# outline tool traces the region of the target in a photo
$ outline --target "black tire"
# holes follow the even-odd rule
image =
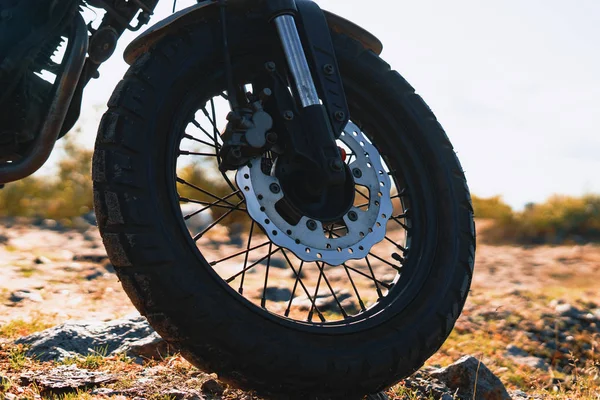
[[[206,24],[184,29],[163,39],[133,65],[113,94],[99,130],[93,162],[94,200],[98,223],[107,252],[130,299],[162,337],[177,347],[190,362],[202,369],[218,373],[220,378],[238,387],[305,398],[353,398],[383,390],[417,370],[442,344],[451,331],[467,297],[474,265],[475,236],[472,206],[464,175],[450,141],[426,104],[397,72],[391,70],[379,57],[348,37],[334,34],[334,41],[353,119],[384,133],[378,139],[385,155],[408,170],[412,212],[412,247],[417,249],[406,267],[406,289],[393,291],[394,296],[371,317],[351,326],[304,326],[266,314],[221,283],[209,265],[198,254],[182,224],[181,213],[174,206],[171,170],[173,141],[171,130],[191,93],[222,79],[219,27]],[[234,65],[262,62],[267,54],[280,51],[273,28],[246,16],[243,20],[231,16],[230,44]]]

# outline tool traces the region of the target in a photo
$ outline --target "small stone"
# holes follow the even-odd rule
[[[35,302],[43,302],[42,296],[37,292],[31,291],[26,289],[22,290],[16,291],[12,293],[9,298],[9,301],[16,303],[18,303],[24,300],[29,300]]]
[[[277,302],[289,301],[292,294],[290,289],[286,288],[272,287],[268,287],[265,291],[265,299]]]
[[[17,395],[9,393],[5,393],[7,394],[4,394],[4,400],[17,400]]]
[[[202,391],[206,393],[219,395],[223,393],[225,389],[221,384],[214,379],[209,379],[202,384],[201,389]]]
[[[284,269],[288,268],[288,264],[287,264],[286,260],[280,257],[271,257],[270,261],[268,261],[269,263],[270,268]],[[267,260],[261,262],[262,265],[266,266],[267,264]]]
[[[473,398],[473,392],[476,384],[477,398],[489,400],[512,400],[503,384],[482,362],[471,356],[465,356],[449,366],[430,373],[431,376],[446,384],[450,389],[458,391],[459,396],[469,398]]]
[[[51,260],[46,257],[42,256],[39,256],[34,259],[34,263],[39,265],[42,264],[51,264],[52,262]]]
[[[579,318],[582,314],[580,310],[568,303],[563,303],[565,304],[560,304],[555,307],[555,311],[559,314],[566,317],[575,318]]]
[[[86,262],[98,263],[102,263],[108,260],[108,256],[106,254],[100,253],[95,253],[97,254],[91,253],[93,254],[82,254],[74,255],[73,257],[73,261]]]
[[[27,384],[35,384],[47,389],[57,390],[74,389],[93,386],[97,386],[103,384],[115,382],[116,378],[112,375],[102,372],[89,371],[84,369],[80,369],[74,365],[62,365],[47,372],[26,373],[20,376],[21,381]]]

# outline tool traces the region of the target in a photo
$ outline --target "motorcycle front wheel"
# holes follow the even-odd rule
[[[417,370],[444,343],[460,313],[468,294],[474,264],[475,236],[472,206],[463,171],[449,140],[429,108],[405,80],[376,55],[349,37],[332,33],[351,114],[349,124],[337,144],[347,153],[346,162],[354,166],[364,148],[362,170],[374,169],[382,188],[379,193],[356,183],[353,208],[366,214],[385,200],[391,209],[361,233],[361,240],[377,236],[377,242],[334,249],[346,255],[343,263],[309,260],[296,249],[285,248],[273,234],[294,236],[293,229],[269,230],[274,222],[252,219],[248,212],[248,188],[239,185],[248,174],[222,173],[217,169],[227,95],[219,27],[208,24],[188,27],[164,38],[136,61],[116,88],[100,127],[93,159],[94,199],[98,223],[107,252],[130,299],[161,336],[177,348],[193,364],[238,387],[302,398],[355,398],[387,388]],[[258,19],[230,17],[229,43],[236,85],[249,89],[268,61],[285,68],[285,62],[275,30]],[[320,242],[350,234],[351,229],[343,223],[322,224],[313,232]],[[253,161],[265,166],[266,176],[275,155],[269,152]]]

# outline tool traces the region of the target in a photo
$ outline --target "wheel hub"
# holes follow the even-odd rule
[[[265,231],[274,244],[292,251],[297,257],[306,262],[321,261],[331,265],[339,265],[351,259],[361,259],[367,256],[372,246],[383,240],[386,233],[386,226],[393,210],[390,196],[391,184],[389,176],[383,167],[379,152],[366,138],[358,127],[350,121],[342,133],[339,140],[351,151],[348,167],[360,192],[368,208],[352,206],[336,225],[304,215],[294,225],[282,212],[282,206],[286,201],[286,194],[278,177],[264,173],[261,164],[262,158],[256,158],[246,165],[239,168],[236,177],[237,184],[245,197],[249,214]]]

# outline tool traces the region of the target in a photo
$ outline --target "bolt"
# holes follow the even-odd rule
[[[269,72],[275,72],[276,70],[276,64],[273,62],[267,62],[265,65],[266,70]]]
[[[335,71],[334,66],[330,64],[325,64],[323,68],[324,72],[328,75],[332,75]]]
[[[294,114],[293,112],[288,110],[289,111],[285,111],[283,115],[284,119],[290,121],[294,119]]]
[[[352,171],[354,177],[357,178],[361,178],[362,176],[362,171],[360,169],[356,168],[355,167]]]
[[[233,148],[231,151],[231,155],[236,159],[240,159],[242,157],[242,153],[240,148]]]
[[[308,220],[306,224],[308,229],[312,231],[315,231],[317,228],[318,227],[316,222],[313,220]]]
[[[336,120],[340,121],[340,122],[344,120],[346,116],[344,112],[340,111],[336,111],[338,112],[335,112],[334,116]]]
[[[274,132],[270,132],[266,134],[266,139],[269,144],[276,144],[278,140],[278,135]]]
[[[270,185],[270,189],[272,193],[276,194],[280,193],[281,189],[279,185],[275,183],[273,183]]]
[[[348,217],[350,221],[357,221],[358,217],[358,215],[355,211],[351,211],[348,213]]]
[[[339,172],[343,170],[344,164],[342,161],[338,159],[335,159],[330,161],[330,168],[332,171]]]

